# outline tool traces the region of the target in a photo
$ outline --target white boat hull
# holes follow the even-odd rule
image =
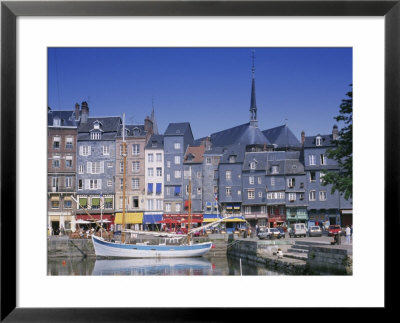
[[[207,242],[189,245],[148,245],[126,244],[105,241],[98,237],[92,235],[92,239],[95,251],[96,257],[136,258],[169,258],[192,257],[199,257],[209,252],[212,247],[212,242]]]

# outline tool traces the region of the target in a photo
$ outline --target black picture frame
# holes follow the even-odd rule
[[[345,1],[325,0],[303,1],[250,0],[250,1],[72,1],[1,1],[1,211],[0,215],[1,225],[1,322],[84,322],[88,321],[105,322],[144,322],[237,321],[240,317],[241,308],[217,308],[212,310],[201,308],[122,308],[16,308],[17,293],[16,288],[16,238],[18,234],[16,227],[16,192],[17,188],[16,177],[17,156],[16,151],[16,43],[16,19],[20,16],[384,16],[385,22],[385,200],[385,255],[398,254],[393,243],[388,241],[399,227],[398,205],[399,201],[399,133],[398,129],[400,98],[400,0],[390,0],[371,1],[367,0]],[[385,309],[390,309],[392,305],[389,298],[390,290],[398,285],[391,282],[387,284],[389,276],[388,255],[385,259]],[[247,319],[256,320],[252,313]],[[246,297],[241,293],[239,287],[238,297]],[[398,278],[393,277],[394,282],[398,282]]]

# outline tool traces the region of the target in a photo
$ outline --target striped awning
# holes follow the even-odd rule
[[[204,214],[203,217],[203,223],[209,223],[214,222],[222,218],[221,217],[219,214]]]
[[[227,219],[225,219],[221,222],[247,222],[242,216],[238,216],[236,217],[231,217]]]
[[[125,224],[142,224],[143,222],[143,213],[125,213]],[[122,224],[122,213],[116,213],[115,222],[115,224]]]

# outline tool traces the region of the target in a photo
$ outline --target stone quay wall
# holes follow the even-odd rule
[[[47,241],[48,249],[48,258],[56,258],[67,257],[71,258],[78,257],[95,257],[94,247],[92,241],[89,239],[70,239],[66,238],[52,239]]]
[[[352,275],[352,256],[349,255],[346,249],[333,248],[316,246],[313,246],[309,248],[307,264],[311,273],[322,273],[327,272],[335,274],[339,274]]]

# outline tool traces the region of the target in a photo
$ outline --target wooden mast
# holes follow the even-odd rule
[[[121,238],[121,242],[125,244],[125,215],[126,209],[125,211],[126,205],[126,188],[125,190],[126,184],[126,161],[127,155],[126,151],[125,132],[125,113],[123,113],[123,144],[122,142],[123,148],[122,154],[123,156],[123,199],[122,205],[123,203],[122,214],[122,221]]]
[[[189,183],[188,187],[189,193],[188,210],[188,225],[187,232],[188,244],[190,244],[190,242],[191,238],[189,233],[191,229],[191,189],[191,177],[189,177]]]

